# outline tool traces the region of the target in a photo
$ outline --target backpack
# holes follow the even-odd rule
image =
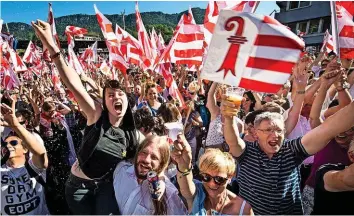
[[[35,178],[38,183],[45,189],[46,187],[46,183],[41,175],[34,171],[34,169],[30,166],[28,162],[26,160],[25,167],[26,169],[31,178]]]

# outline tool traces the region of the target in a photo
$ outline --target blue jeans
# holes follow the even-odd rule
[[[73,175],[71,173],[66,183],[65,193],[67,202],[69,207],[73,214],[80,215],[107,215],[111,214],[115,215],[119,214],[118,204],[116,200],[112,181],[100,181],[83,179]]]

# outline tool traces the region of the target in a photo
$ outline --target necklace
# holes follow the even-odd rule
[[[212,207],[210,210],[211,215],[215,215],[213,214],[214,212],[219,214],[220,215],[221,215],[225,205],[227,196],[227,191],[226,189],[224,199],[221,207],[219,211],[218,212],[216,208],[215,207],[215,211]],[[212,205],[210,199],[209,200],[210,206]],[[214,206],[216,207],[218,206]]]

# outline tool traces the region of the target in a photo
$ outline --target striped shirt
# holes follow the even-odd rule
[[[274,214],[278,215],[303,214],[303,211],[300,188],[300,173],[299,166],[305,158],[310,155],[305,150],[301,142],[301,137],[291,140],[285,140],[282,145],[279,151],[270,159],[268,157],[260,148],[257,141],[253,143],[249,142],[246,142],[246,148],[242,155],[237,159],[240,167],[240,172],[238,178],[240,186],[240,196],[249,202],[252,207],[255,214],[260,215],[269,215]]]

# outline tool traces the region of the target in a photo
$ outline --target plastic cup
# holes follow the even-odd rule
[[[234,103],[237,109],[239,109],[241,105],[243,98],[243,93],[246,91],[242,88],[234,87],[228,87],[226,90],[226,94],[228,97],[227,101]]]

